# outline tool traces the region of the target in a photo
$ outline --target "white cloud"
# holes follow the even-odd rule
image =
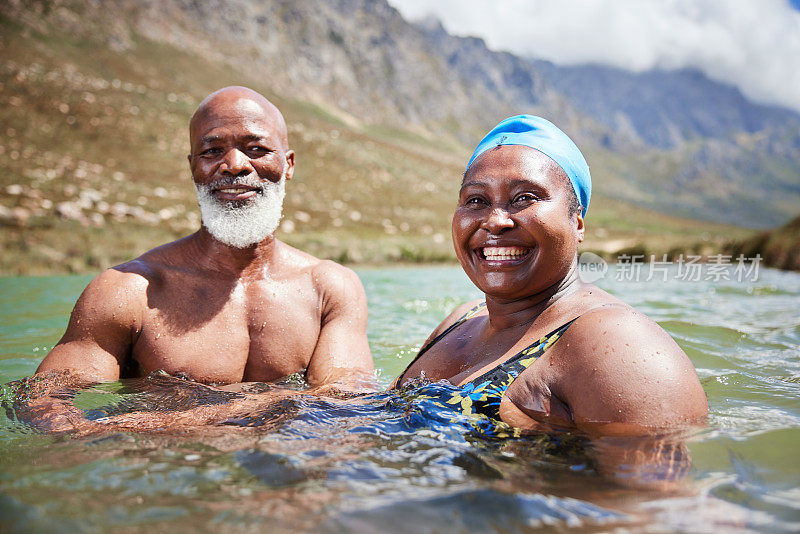
[[[550,60],[558,64],[600,63],[640,71],[656,67],[667,68],[693,67],[705,72],[711,78],[736,85],[748,96],[757,101],[783,105],[800,111],[800,13],[792,8],[788,0],[437,0],[389,0],[403,15],[412,20],[431,14],[439,18],[450,33],[483,37],[489,47]]]

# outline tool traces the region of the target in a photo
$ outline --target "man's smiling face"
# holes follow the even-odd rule
[[[204,225],[214,237],[226,244],[241,248],[255,244],[274,232],[280,220],[286,180],[291,178],[294,166],[294,153],[287,149],[286,130],[281,116],[271,104],[257,100],[245,91],[230,90],[216,94],[199,108],[192,120],[190,128],[191,153],[189,157],[190,166],[196,187]]]

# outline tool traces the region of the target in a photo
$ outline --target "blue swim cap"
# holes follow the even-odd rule
[[[591,178],[588,166],[581,152],[571,139],[557,127],[550,122],[540,117],[529,115],[519,115],[505,119],[501,122],[484,137],[478,145],[467,164],[467,170],[475,159],[485,151],[500,145],[522,145],[538,150],[556,162],[567,174],[582,208],[582,216],[586,215],[591,195]]]

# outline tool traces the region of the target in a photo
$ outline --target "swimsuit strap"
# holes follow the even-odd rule
[[[501,437],[519,436],[521,431],[503,422],[500,416],[500,407],[502,399],[507,389],[520,374],[544,354],[578,318],[575,318],[544,336],[499,365],[475,379],[461,386],[432,394],[421,392],[416,393],[415,400],[427,400],[444,409],[455,410],[468,417],[468,424],[482,437]],[[428,348],[467,318],[462,318],[421,350],[420,355]],[[477,312],[474,308],[466,317]]]
[[[510,375],[517,376],[522,371],[526,369],[535,361],[554,343],[556,342],[567,329],[578,317],[568,322],[544,336],[501,364],[474,379],[469,382],[476,385],[489,381],[491,384],[500,384]]]
[[[457,392],[453,393],[447,403],[453,405],[460,405],[461,411],[466,415],[480,414],[491,420],[495,433],[502,428],[504,432],[508,430],[508,425],[502,422],[500,415],[500,405],[505,392],[518,376],[549,349],[577,319],[577,317],[541,338],[501,364],[473,380],[461,386]]]
[[[398,387],[402,385],[402,380],[404,376],[413,364],[428,350],[435,344],[457,327],[476,315],[481,311],[486,308],[486,303],[482,302],[474,307],[432,340],[423,346],[415,357],[401,374],[398,378],[397,383]]]

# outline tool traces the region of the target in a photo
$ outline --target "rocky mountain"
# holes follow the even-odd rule
[[[260,68],[278,91],[330,103],[357,119],[378,124],[388,122],[424,132],[450,135],[470,147],[490,125],[505,117],[522,111],[540,114],[552,119],[598,156],[601,176],[614,173],[606,188],[600,181],[596,190],[668,212],[752,226],[776,225],[795,213],[800,203],[800,116],[788,110],[753,104],[734,88],[712,81],[695,71],[633,73],[601,66],[563,67],[489,50],[481,39],[451,36],[436,22],[410,24],[383,0],[283,0],[254,2],[186,1],[152,2],[140,7],[134,20],[138,32],[152,39],[215,55],[249,69]],[[604,162],[620,156],[629,161],[605,166]]]
[[[481,40],[450,38],[445,34],[447,50],[436,50],[442,39],[410,23],[383,0],[211,0],[133,1],[117,0],[94,2],[98,10],[84,14],[96,19],[83,22],[83,31],[95,35],[106,33],[105,39],[119,50],[136,46],[135,35],[230,64],[263,78],[275,92],[325,104],[353,120],[376,124],[400,125],[423,133],[448,134],[470,145],[489,123],[519,108],[556,108],[561,98],[548,87],[526,60],[507,54],[490,52]],[[63,1],[62,7],[52,10],[48,17],[58,17],[60,12],[76,12],[75,6],[92,5],[92,0]],[[470,57],[481,61],[470,66]]]
[[[755,134],[775,127],[800,125],[800,114],[781,108],[756,104],[747,100],[738,89],[711,80],[699,71],[688,69],[673,71],[655,70],[638,73],[601,65],[559,66],[547,61],[532,60],[534,67],[550,85],[567,98],[577,108],[611,129],[626,134],[629,142],[667,149],[679,147],[695,139],[709,139],[735,141],[737,134]]]
[[[538,72],[577,109],[618,134],[617,138],[607,138],[602,141],[612,150],[623,153],[644,150],[653,158],[673,161],[669,173],[641,173],[629,179],[643,188],[652,188],[665,196],[651,204],[661,210],[676,210],[681,213],[692,212],[702,217],[754,226],[773,225],[785,219],[800,208],[800,114],[788,109],[758,104],[747,100],[738,89],[709,79],[695,70],[632,72],[606,66],[590,65],[575,67],[558,66],[542,60],[532,60]],[[647,178],[659,178],[660,185]],[[669,199],[681,199],[678,206]]]
[[[671,213],[750,226],[770,226],[786,220],[800,209],[800,114],[791,110],[750,102],[734,87],[714,81],[695,70],[632,72],[600,65],[560,66],[543,60],[523,59],[507,53],[490,51],[480,39],[450,36],[435,19],[417,22],[431,48],[446,57],[448,65],[466,79],[491,82],[486,88],[504,102],[512,102],[516,112],[527,111],[544,115],[563,127],[595,158],[589,158],[592,171],[604,179],[596,184],[599,192]]]
[[[123,58],[133,58],[155,44],[183,54],[185,69],[165,79],[154,66],[148,85],[163,90],[193,79],[187,68],[207,69],[206,64],[226,65],[284,98],[305,102],[359,131],[401,130],[428,140],[436,148],[462,160],[484,132],[507,115],[523,112],[544,115],[566,130],[585,149],[599,195],[672,214],[755,227],[776,225],[794,216],[800,205],[800,118],[796,112],[748,102],[737,90],[692,71],[634,73],[600,66],[565,67],[488,49],[482,39],[451,36],[435,21],[409,22],[383,0],[5,0],[0,14],[7,23],[44,37],[55,29]]]

